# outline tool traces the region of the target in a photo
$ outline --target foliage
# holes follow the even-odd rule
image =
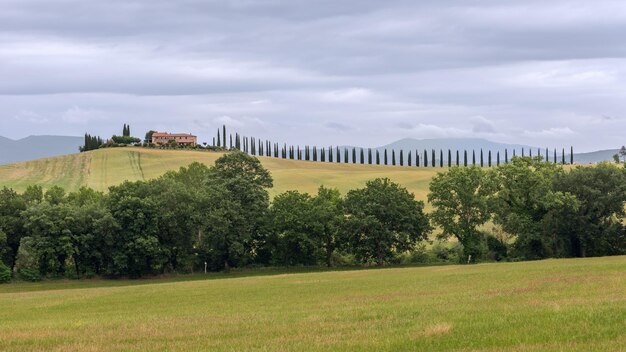
[[[12,276],[10,268],[8,268],[1,260],[0,262],[0,284],[9,282],[10,281]]]
[[[418,241],[426,239],[431,230],[427,217],[423,212],[424,202],[414,200],[414,195],[398,185],[385,178],[367,182],[366,187],[348,192],[345,202],[347,217],[345,228],[350,250],[364,263],[373,262],[380,266],[391,259],[394,255],[411,249]]]
[[[482,248],[482,234],[476,229],[491,219],[491,211],[490,202],[495,193],[497,185],[492,173],[478,167],[473,166],[468,168],[453,167],[446,173],[440,173],[431,180],[428,199],[434,210],[430,216],[434,223],[442,229],[442,237],[454,236],[463,245],[465,257],[475,261],[479,259],[483,253]]]
[[[113,135],[111,139],[114,143],[124,145],[130,145],[141,142],[141,139],[135,137],[129,136],[121,136]]]
[[[553,190],[553,180],[565,171],[554,164],[541,162],[537,159],[514,157],[510,163],[503,165],[497,169],[499,188],[495,201],[493,210],[495,223],[501,225],[504,231],[517,236],[514,247],[519,255],[529,259],[545,258],[554,255],[554,241],[550,235],[551,229],[549,225],[554,218],[576,211],[578,204],[576,197],[567,192]]]

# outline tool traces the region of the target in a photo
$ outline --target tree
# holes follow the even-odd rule
[[[15,262],[21,239],[25,237],[26,231],[23,223],[22,212],[25,211],[30,204],[34,204],[41,201],[43,194],[41,187],[31,187],[27,189],[28,198],[24,195],[20,195],[12,189],[4,188],[0,191],[0,231],[6,235],[5,249],[0,260],[4,262],[13,271]]]
[[[276,196],[273,201],[269,213],[271,225],[272,235],[270,239],[271,265],[315,265],[319,256],[317,243],[312,233],[314,225],[311,197],[306,193],[301,193],[297,191],[288,191]]]
[[[379,150],[376,150],[376,165],[380,165],[380,155]]]
[[[217,159],[210,172],[208,184],[222,188],[216,193],[220,195],[220,203],[214,214],[220,221],[209,224],[207,233],[213,234],[210,240],[213,251],[211,259],[222,265],[227,272],[231,266],[245,263],[255,235],[260,229],[269,206],[269,196],[267,189],[273,187],[273,181],[269,172],[263,167],[258,159],[243,153],[236,152],[227,154]]]
[[[349,191],[346,197],[345,206],[347,217],[345,229],[348,239],[348,249],[359,259],[364,263],[373,262],[381,266],[396,254],[411,249],[418,241],[426,239],[431,230],[427,216],[423,212],[424,204],[420,201],[416,201],[412,193],[385,178],[368,181],[365,188]]]
[[[626,146],[622,146],[619,152],[620,155],[623,159],[626,164]]]
[[[321,248],[324,255],[324,261],[327,266],[331,268],[334,251],[341,245],[341,233],[344,221],[343,206],[343,199],[337,189],[331,189],[320,186],[317,195],[311,199],[312,221],[312,228],[311,232],[317,240],[319,248]]]
[[[152,137],[154,133],[157,133],[157,131],[151,130],[146,133],[144,140],[145,143],[151,143],[152,141]]]
[[[440,173],[431,180],[428,200],[435,210],[430,214],[433,222],[442,229],[441,237],[445,238],[453,236],[463,245],[463,250],[466,257],[471,256],[472,261],[478,260],[482,254],[482,235],[477,228],[490,220],[491,216],[490,202],[497,189],[497,184],[493,174],[473,165],[466,168],[454,167],[445,173]]]
[[[595,167],[578,167],[568,172],[558,173],[555,179],[554,191],[574,195],[579,205],[574,211],[566,213],[562,212],[556,213],[553,217],[551,225],[558,237],[558,241],[553,243],[555,255],[580,257],[593,256],[620,255],[626,254],[626,234],[624,225],[626,197],[626,174],[624,170],[607,163],[602,163]]]
[[[497,195],[494,200],[494,222],[502,227],[505,232],[516,236],[514,248],[519,256],[528,259],[536,259],[550,257],[553,253],[553,245],[550,237],[546,232],[550,232],[552,228],[548,224],[554,212],[573,212],[577,206],[577,201],[575,197],[568,193],[553,191],[553,181],[563,169],[554,164],[543,163],[529,158],[513,158],[511,162],[497,169],[499,188]]]
[[[395,166],[396,164],[396,160],[395,149],[392,149],[392,165]]]
[[[388,165],[388,158],[387,149],[385,149],[384,152],[384,165]]]
[[[620,157],[621,156],[617,153],[613,155],[613,159],[616,164],[622,163],[621,162]]]

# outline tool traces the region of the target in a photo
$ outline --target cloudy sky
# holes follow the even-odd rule
[[[242,133],[292,143],[382,145],[401,138],[480,137],[496,141],[555,147],[574,145],[580,152],[626,145],[626,5],[625,1],[495,0],[458,1],[372,0],[97,0],[0,0],[0,135],[17,139],[34,134],[80,135],[86,131],[104,136],[121,132],[121,124],[129,122],[137,136],[149,129],[195,133],[208,142],[218,126],[224,123]]]

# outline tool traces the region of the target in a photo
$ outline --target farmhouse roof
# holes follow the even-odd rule
[[[153,133],[152,137],[195,137],[197,136],[187,133],[173,133],[161,132],[160,132]]]

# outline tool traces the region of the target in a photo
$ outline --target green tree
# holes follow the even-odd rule
[[[275,197],[272,203],[269,214],[271,223],[272,235],[270,241],[272,244],[272,265],[315,265],[319,256],[319,248],[316,240],[313,236],[313,219],[311,197],[306,193],[301,193],[297,191],[288,191]]]
[[[505,232],[516,236],[514,247],[519,256],[529,259],[545,258],[553,255],[553,247],[550,233],[552,228],[547,224],[555,212],[574,211],[578,205],[576,198],[567,192],[555,192],[553,188],[553,181],[564,169],[554,164],[549,164],[528,158],[514,157],[510,163],[504,165],[497,169],[498,179],[500,187],[494,205],[494,223],[501,225]]]
[[[325,264],[330,268],[333,264],[332,260],[334,252],[341,244],[341,233],[344,221],[343,206],[343,200],[338,189],[331,189],[320,186],[317,195],[310,200],[312,215],[312,233],[319,243],[318,246],[322,250]]]
[[[261,164],[257,158],[238,152],[227,154],[216,160],[215,165],[210,169],[209,184],[220,187],[220,205],[214,208],[214,213],[221,221],[209,225],[209,233],[214,235],[210,238],[213,248],[213,259],[223,264],[223,268],[228,271],[231,266],[243,264],[247,259],[255,235],[261,228],[269,206],[269,196],[267,189],[273,187],[273,181],[271,175]]]
[[[619,152],[620,155],[623,159],[626,164],[626,146],[622,146]]]
[[[566,173],[559,173],[555,181],[555,191],[572,194],[576,199],[579,205],[575,212],[559,213],[554,219],[553,227],[559,235],[560,242],[554,244],[557,255],[581,257],[626,254],[626,233],[624,229],[624,225],[626,198],[626,173],[621,169],[607,163],[602,163],[595,167],[578,167]]]
[[[428,199],[434,210],[431,214],[432,221],[442,229],[442,238],[453,236],[463,245],[464,255],[474,261],[478,260],[482,255],[482,235],[477,228],[490,220],[491,216],[490,202],[497,189],[497,183],[492,174],[476,166],[466,168],[454,167],[445,173],[440,173],[431,180]]]
[[[414,200],[414,195],[410,193],[404,188],[386,178],[368,181],[365,188],[349,191],[346,197],[345,206],[347,215],[346,226],[347,241],[349,250],[364,263],[373,262],[380,266],[397,254],[411,249],[418,241],[426,239],[431,230],[427,216],[423,212],[424,202]]]

